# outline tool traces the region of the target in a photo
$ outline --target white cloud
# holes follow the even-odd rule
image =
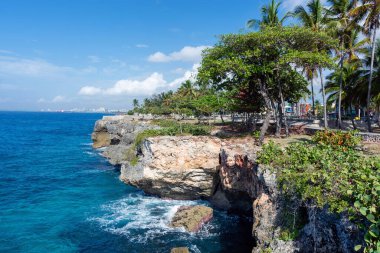
[[[136,44],[135,46],[138,48],[148,48],[149,46],[145,44]]]
[[[73,71],[73,69],[69,67],[64,67],[55,65],[44,60],[38,59],[28,59],[13,57],[0,56],[0,73],[19,75],[32,76],[36,77],[57,75],[68,72]]]
[[[8,50],[1,50],[0,48],[0,54],[13,54],[13,52]]]
[[[192,68],[192,70],[185,71],[185,72],[182,77],[180,77],[176,79],[171,82],[170,82],[168,86],[171,88],[176,88],[182,83],[187,80],[195,81],[196,76],[198,72],[198,67],[199,69],[200,64],[194,64]]]
[[[174,89],[178,87],[181,83],[187,80],[194,80],[196,76],[199,64],[194,64],[191,70],[186,71],[182,76],[170,82],[166,81],[163,76],[163,74],[155,72],[146,78],[142,80],[138,80],[124,79],[117,81],[112,87],[108,88],[102,88],[91,86],[85,86],[80,89],[78,93],[80,95],[86,96],[103,95],[113,96],[120,95],[151,95],[156,92],[169,89]]]
[[[165,54],[161,52],[157,52],[153,54],[148,57],[148,61],[153,62],[163,62],[180,61],[199,62],[201,59],[201,54],[204,49],[209,48],[209,46],[198,46],[196,47],[188,46],[183,47],[180,51],[176,51],[169,54]]]
[[[65,98],[65,97],[61,95],[58,95],[56,96],[50,100],[44,99],[46,98],[41,98],[37,100],[37,103],[60,103],[69,101]]]
[[[95,95],[100,93],[103,91],[99,88],[98,88],[91,86],[85,86],[81,88],[79,92],[80,95],[84,95],[89,96]]]
[[[166,82],[163,78],[163,75],[156,72],[152,74],[147,78],[141,81],[135,80],[128,80],[130,79],[121,80],[117,81],[114,86],[110,88],[105,90],[105,93],[109,95],[132,94],[144,94],[149,95],[153,93],[159,88],[165,86]]]
[[[54,103],[64,102],[65,101],[65,97],[60,95],[57,96],[52,99],[53,104]]]
[[[99,57],[95,55],[91,55],[89,56],[88,57],[89,61],[92,63],[99,63],[101,61],[100,57]]]
[[[116,82],[113,86],[109,88],[103,89],[97,87],[89,86],[85,86],[80,89],[79,92],[80,95],[91,96],[99,94],[106,95],[120,95],[124,94],[137,95],[149,95],[153,94],[156,90],[165,86],[167,82],[163,79],[163,75],[156,72],[145,79],[141,80],[122,79]]]

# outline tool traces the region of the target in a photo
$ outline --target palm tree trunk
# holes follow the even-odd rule
[[[312,97],[312,111],[314,117],[315,115],[315,104],[314,93],[313,80],[313,76],[311,79],[311,89],[312,95],[311,93]]]
[[[344,59],[343,50],[341,49],[341,53],[340,66],[340,70],[339,87],[338,105],[338,128],[340,129],[342,128],[341,113],[341,109],[342,91],[343,73],[343,63]],[[341,48],[344,47],[341,44]]]
[[[372,132],[371,125],[371,120],[369,116],[369,111],[371,99],[371,92],[372,78],[373,72],[374,58],[376,43],[376,31],[377,27],[376,26],[373,30],[372,47],[371,57],[370,72],[369,82],[368,86],[367,101],[367,115],[368,121],[367,119],[368,125],[368,131],[371,132]]]
[[[327,115],[327,108],[325,89],[323,81],[322,70],[322,68],[319,68],[320,76],[322,91],[323,106],[324,116],[324,128],[326,129],[328,128]]]
[[[357,128],[355,122],[355,115],[356,114],[352,115],[352,101],[351,101],[350,105],[349,109],[350,107],[350,113],[352,124],[355,131]]]

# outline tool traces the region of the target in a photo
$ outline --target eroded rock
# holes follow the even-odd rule
[[[150,124],[150,121],[140,119],[135,116],[125,115],[119,115],[117,116],[105,116],[100,120],[98,120],[95,124],[94,130],[91,136],[93,143],[93,148],[105,148],[102,155],[108,159],[111,164],[115,165],[119,165],[126,161],[126,154],[134,141],[138,133],[147,129],[155,129],[160,127]]]
[[[125,182],[144,190],[145,192],[163,197],[175,199],[190,199],[209,198],[214,194],[216,186],[219,180],[218,176],[219,168],[219,154],[221,143],[220,139],[214,137],[202,136],[178,136],[174,137],[168,136],[160,136],[146,139],[141,148],[141,155],[137,165],[133,165],[126,163],[122,165],[120,178]]]
[[[183,227],[186,231],[191,232],[197,232],[201,229],[202,225],[208,222],[212,219],[213,215],[213,209],[209,207],[205,206],[198,205],[196,206],[183,206],[179,208],[172,219],[171,224],[169,224],[173,227]]]
[[[256,171],[256,165],[254,162],[256,159],[256,155],[259,148],[255,143],[254,138],[246,138],[238,139],[225,140],[222,143],[220,153],[220,169],[219,173],[220,183],[216,192],[211,199],[211,202],[217,207],[226,210],[249,215],[251,214],[252,206],[252,201],[257,197],[259,188],[258,179]]]

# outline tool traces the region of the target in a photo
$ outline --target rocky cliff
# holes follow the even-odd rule
[[[128,117],[110,117],[97,122],[93,133],[94,147],[107,147],[103,154],[114,164],[121,164],[121,180],[142,189],[148,193],[167,198],[180,199],[207,199],[217,208],[252,216],[253,220],[252,236],[256,246],[252,252],[353,252],[354,245],[360,243],[360,237],[358,229],[343,216],[337,216],[329,213],[325,210],[320,210],[307,205],[300,205],[300,200],[288,199],[281,195],[276,183],[276,176],[269,169],[256,164],[256,155],[260,149],[251,138],[220,139],[212,136],[177,136],[173,137],[165,136],[147,138],[136,151],[138,162],[132,164],[125,160],[125,154],[139,131],[155,127],[145,121],[138,120]],[[291,236],[286,233],[290,225],[296,233]]]
[[[95,125],[94,130],[91,137],[93,141],[93,148],[105,148],[101,154],[108,159],[111,164],[116,165],[121,165],[124,161],[125,163],[126,153],[129,149],[131,145],[134,141],[138,133],[147,129],[153,129],[158,127],[151,124],[149,119],[144,119],[140,117],[126,115],[122,115],[118,116],[104,116],[103,119],[97,121]]]
[[[179,136],[177,137],[163,136],[146,139],[141,147],[141,151],[139,155],[139,161],[135,166],[127,162],[122,164],[121,171],[121,180],[144,190],[145,192],[163,197],[178,199],[195,199],[211,197],[214,193],[218,181],[219,159],[219,155],[221,142],[219,138],[200,136]]]

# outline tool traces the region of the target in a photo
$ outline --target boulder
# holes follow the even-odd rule
[[[202,225],[208,222],[212,219],[213,215],[213,209],[209,207],[205,206],[198,205],[196,206],[181,206],[177,211],[171,221],[170,226],[175,227],[183,227],[186,231],[191,232],[197,232],[201,229]]]
[[[189,199],[210,198],[214,193],[219,179],[218,175],[219,169],[219,155],[221,143],[220,139],[214,137],[202,136],[160,136],[146,139],[142,144],[139,162],[135,165],[128,163],[122,164],[120,179],[125,182],[141,189],[150,194],[175,199]]]
[[[177,248],[172,248],[171,251],[171,253],[189,253],[189,251],[188,247],[175,247]]]

